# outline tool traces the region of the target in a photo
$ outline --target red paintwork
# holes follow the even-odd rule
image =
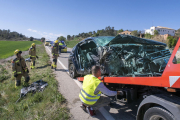
[[[169,76],[180,76],[180,64],[173,64],[172,62],[177,51],[180,45],[180,37],[179,39],[170,58],[166,67],[161,77],[104,77],[104,78],[103,82],[108,83],[126,84],[137,85],[153,86],[162,87],[170,87]],[[172,88],[180,88],[180,77],[172,86]],[[79,77],[77,78],[79,81],[83,81],[84,77]]]

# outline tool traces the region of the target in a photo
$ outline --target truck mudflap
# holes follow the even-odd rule
[[[148,108],[156,106],[162,107],[171,113],[175,118],[175,120],[180,120],[180,98],[176,96],[170,95],[160,94],[156,94],[158,95],[151,95],[145,98],[140,104],[138,108],[137,113],[136,120],[143,120],[144,113],[145,113]]]

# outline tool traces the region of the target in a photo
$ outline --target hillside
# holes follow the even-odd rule
[[[22,40],[29,40],[29,38],[22,34],[15,31],[11,32],[8,28],[8,30],[1,30],[0,28],[0,40],[11,40],[15,41]]]

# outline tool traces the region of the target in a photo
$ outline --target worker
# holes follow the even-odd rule
[[[31,69],[35,68],[35,61],[37,57],[38,59],[38,56],[36,54],[36,46],[34,42],[33,44],[32,42],[31,47],[29,50],[29,54],[31,61],[30,69],[31,67]]]
[[[63,44],[61,40],[59,43],[59,54],[61,54],[61,50],[63,46]]]
[[[87,75],[84,77],[83,84],[81,91],[79,95],[81,102],[82,100],[82,105],[80,106],[82,109],[87,111],[90,115],[91,116],[95,115],[95,110],[98,110],[99,108],[107,105],[110,104],[110,99],[107,97],[101,96],[101,92],[102,93],[108,96],[113,96],[122,94],[122,92],[120,91],[112,91],[106,88],[104,84],[97,78],[101,76],[100,66],[93,66],[92,69],[92,74]]]
[[[51,66],[52,70],[54,68],[56,71],[57,63],[57,59],[59,56],[58,52],[59,48],[59,45],[58,40],[56,40],[54,46],[52,48],[51,52],[53,56],[52,55],[53,61],[53,62]]]
[[[24,85],[27,86],[30,79],[29,74],[28,76],[29,71],[25,62],[25,60],[21,55],[22,51],[21,51],[17,49],[14,53],[15,53],[16,57],[13,61],[12,59],[12,69],[15,79],[16,77],[15,85],[15,89],[16,87],[21,85],[21,77],[24,76],[25,80]]]

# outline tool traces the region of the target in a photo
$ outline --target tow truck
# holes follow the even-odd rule
[[[136,120],[180,120],[180,64],[175,64],[174,65],[173,60],[180,46],[180,37],[176,45],[166,66],[163,72],[162,76],[155,77],[151,76],[147,77],[104,77],[102,80],[106,86],[112,90],[119,90],[123,91],[124,95],[120,96],[117,96],[117,99],[121,100],[125,100],[127,104],[140,100],[140,102],[137,111]],[[84,77],[78,77],[77,80],[83,82]]]

